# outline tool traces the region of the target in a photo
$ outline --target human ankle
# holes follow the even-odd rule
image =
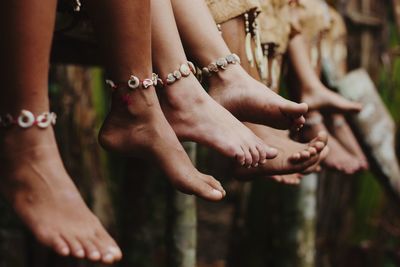
[[[210,86],[213,87],[222,83],[222,84],[226,84],[238,82],[245,79],[247,77],[247,73],[244,70],[239,64],[234,64],[236,65],[229,65],[225,70],[221,70],[217,72],[212,74],[208,79]]]

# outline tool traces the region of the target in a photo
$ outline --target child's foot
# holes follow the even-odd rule
[[[210,88],[209,93],[215,100],[227,109],[240,120],[266,125],[280,129],[295,129],[299,128],[304,124],[305,120],[303,116],[308,110],[307,105],[303,103],[299,104],[285,99],[274,92],[261,83],[249,76],[240,65],[229,65],[226,70],[213,74],[210,78]]]
[[[263,165],[255,169],[247,170],[243,168],[239,168],[236,172],[236,176],[240,178],[240,179],[248,177],[266,176],[299,173],[313,166],[318,163],[321,154],[325,149],[327,142],[327,133],[322,132],[313,140],[307,144],[303,144],[290,140],[284,131],[277,130],[264,126],[252,124],[246,124],[254,133],[267,143],[273,144],[278,150],[278,155],[276,158],[269,160]]]
[[[210,176],[202,174],[195,169],[164,115],[159,104],[154,88],[138,89],[130,94],[130,106],[121,102],[121,92],[117,91],[114,95],[111,110],[106,119],[99,135],[99,142],[106,149],[125,154],[134,157],[147,159],[163,170],[169,178],[172,184],[179,190],[188,194],[194,194],[205,199],[212,201],[219,201],[224,197],[225,192],[219,182]]]
[[[210,97],[204,90],[193,74],[170,85],[161,91],[161,100],[162,108],[166,117],[180,140],[188,140],[197,142],[208,146],[216,150],[227,157],[234,158],[242,165],[248,167],[252,166],[254,167],[264,163],[266,159],[274,158],[277,154],[276,150],[264,144],[262,140],[255,135],[230,113]]]
[[[360,165],[357,159],[356,159],[341,146],[335,138],[329,135],[329,153],[326,158],[322,163],[322,164],[328,168],[343,172],[347,174],[353,174],[360,170]],[[303,128],[301,133],[303,141],[309,140],[315,136],[318,132],[322,131],[326,131],[325,125],[321,122],[313,125],[308,125]]]
[[[368,161],[359,144],[351,129],[343,115],[336,114],[338,115],[333,115],[329,123],[329,129],[332,134],[347,151],[357,158],[360,164],[362,170],[368,170],[369,166]]]
[[[77,189],[66,172],[62,163],[52,129],[39,130],[35,128],[29,129],[22,129],[16,127],[0,130],[0,176],[2,180],[0,190],[13,207],[15,211],[42,244],[50,247],[62,256],[72,256],[110,264],[121,259],[122,254],[115,242],[108,234],[99,221],[86,206]]]
[[[305,90],[300,100],[304,102],[308,105],[310,111],[314,110],[339,113],[344,113],[357,112],[361,111],[362,107],[360,103],[353,102],[346,99],[340,95],[328,89],[321,84],[315,85],[313,90]]]

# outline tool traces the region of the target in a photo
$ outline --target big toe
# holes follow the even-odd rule
[[[195,179],[194,180],[190,188],[191,193],[206,200],[213,201],[219,201],[224,197],[225,193],[221,191],[220,190],[218,186],[211,185],[208,183],[211,183],[209,178],[205,175],[201,174],[198,175],[206,176]]]
[[[53,244],[52,246],[56,253],[57,253],[62,256],[68,256],[70,253],[70,249],[68,245],[64,239],[60,236],[59,236],[54,239]]]

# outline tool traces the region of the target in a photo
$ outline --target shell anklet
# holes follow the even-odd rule
[[[57,115],[53,112],[44,112],[36,116],[31,112],[27,110],[21,110],[19,117],[13,117],[10,113],[0,117],[0,128],[9,128],[15,125],[25,129],[35,126],[39,128],[44,129],[56,124]]]
[[[182,78],[188,77],[189,75],[193,73],[195,76],[196,74],[196,69],[193,63],[189,61],[188,62],[180,65],[179,69],[175,70],[167,75],[165,79],[163,80],[162,81],[162,85],[170,85],[176,82]]]
[[[224,70],[231,64],[241,64],[241,61],[239,56],[235,54],[230,54],[230,55],[218,59],[214,62],[210,63],[207,67],[203,67],[202,70],[202,75],[206,77],[210,77],[211,75],[220,71],[220,70]]]

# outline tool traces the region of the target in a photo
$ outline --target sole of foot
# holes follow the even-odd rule
[[[275,175],[285,175],[289,174],[300,173],[306,170],[310,170],[313,168],[317,168],[321,155],[324,156],[327,143],[327,134],[324,132],[319,133],[318,136],[308,143],[304,144],[290,140],[286,131],[277,130],[265,126],[246,123],[246,125],[258,136],[267,143],[270,143],[277,147],[278,151],[278,156],[275,158],[267,161],[267,163],[253,170],[247,170],[240,168],[236,170],[236,176],[240,179],[246,179],[261,176],[261,177]]]
[[[354,158],[350,153],[346,151],[334,137],[328,134],[329,144],[329,153],[321,164],[329,169],[339,171],[349,175],[358,172],[361,168],[361,167],[357,159]],[[311,139],[321,131],[327,131],[325,126],[322,122],[318,124],[304,127],[301,132],[302,140],[306,141]]]
[[[233,65],[228,67],[225,71],[221,71],[210,77],[210,94],[214,99],[238,118],[243,121],[266,125],[278,129],[299,129],[305,123],[304,115],[308,110],[307,104],[303,103],[299,104],[288,100],[280,96],[261,83],[254,79],[239,65]]]
[[[329,113],[357,113],[361,111],[362,107],[360,103],[353,102],[346,99],[340,95],[326,88],[322,84],[316,89],[311,91],[314,93],[308,93],[303,94],[302,99],[303,102],[307,103],[310,111],[318,110],[319,111],[323,111]]]
[[[225,156],[236,160],[240,165],[248,168],[252,167],[256,167],[265,163],[267,159],[275,158],[277,154],[276,149],[267,145],[247,128],[228,111],[209,96],[194,76],[192,75],[178,81],[164,89],[160,94],[162,108],[168,121],[181,141],[193,141],[207,146],[217,151]]]

